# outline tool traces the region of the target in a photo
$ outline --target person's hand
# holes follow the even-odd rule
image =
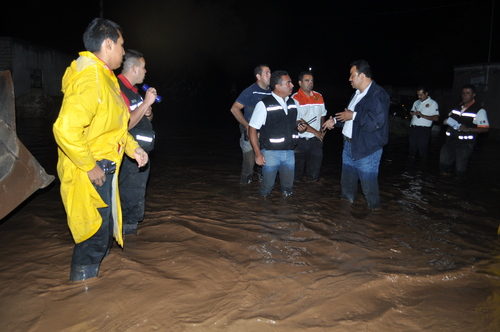
[[[343,112],[336,113],[335,118],[337,121],[344,122],[350,120],[352,120],[354,112],[350,110],[346,109],[345,108]]]
[[[308,127],[308,125],[302,118],[297,124],[297,128],[300,133],[302,133],[306,131]]]
[[[134,152],[134,156],[138,164],[138,167],[142,167],[146,165],[148,161],[148,155],[141,147],[137,147]]]
[[[144,100],[145,103],[151,105],[154,103],[157,96],[157,92],[155,88],[151,87],[146,91],[146,92]]]
[[[255,163],[261,166],[263,166],[266,162],[264,157],[262,153],[260,152],[256,152],[255,155]]]
[[[150,117],[152,114],[152,108],[150,105],[145,112],[144,114],[146,117]]]
[[[335,124],[335,120],[331,115],[330,118],[324,122],[322,126],[322,130],[324,131],[328,129],[329,130],[333,129]]]
[[[459,128],[460,131],[465,132],[470,132],[469,128],[470,130],[470,128],[463,124],[461,124]]]
[[[96,166],[91,170],[87,172],[89,178],[92,184],[96,184],[98,186],[102,186],[106,180],[106,178],[105,174],[101,168],[96,164]]]
[[[320,130],[322,131],[315,131],[314,133],[317,138],[321,140],[319,141],[323,141],[323,139],[326,133],[324,130]]]

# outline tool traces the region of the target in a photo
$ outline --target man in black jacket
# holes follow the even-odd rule
[[[390,102],[389,97],[385,90],[373,81],[371,69],[368,63],[364,60],[358,60],[351,63],[350,76],[349,80],[356,91],[351,98],[348,108],[342,112],[336,113],[335,118],[330,117],[323,125],[323,129],[332,129],[336,122],[343,127],[342,131],[344,138],[344,146],[342,158],[342,165],[341,184],[342,192],[341,197],[351,202],[355,201],[357,190],[357,184],[359,179],[369,210],[379,210],[381,206],[378,182],[378,173],[383,147],[388,142],[388,117]]]

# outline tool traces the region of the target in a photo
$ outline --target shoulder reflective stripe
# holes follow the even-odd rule
[[[268,111],[282,110],[283,108],[280,106],[270,106],[272,107],[268,107],[267,110]]]
[[[149,137],[141,135],[137,135],[135,136],[136,140],[138,140],[146,142],[152,142],[153,140],[153,138],[151,137]]]
[[[469,113],[465,112],[461,115],[463,116],[470,117],[476,117],[477,114],[475,113]]]
[[[285,141],[285,140],[284,136],[283,138],[273,139],[275,138],[271,138],[268,140],[272,143],[281,143]]]

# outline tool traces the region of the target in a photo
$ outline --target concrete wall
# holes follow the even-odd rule
[[[62,77],[66,69],[77,55],[71,56],[52,49],[41,46],[14,38],[6,37],[0,37],[0,70],[11,70],[15,94],[16,98],[20,96],[32,88],[32,79],[31,74],[32,70],[42,71],[42,87],[45,93],[50,96],[62,96],[61,87],[61,83]]]

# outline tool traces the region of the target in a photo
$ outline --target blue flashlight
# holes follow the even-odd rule
[[[155,101],[155,102],[160,103],[162,101],[162,97],[158,95],[157,94]],[[147,84],[143,84],[142,88],[145,92],[146,91],[150,88]]]

